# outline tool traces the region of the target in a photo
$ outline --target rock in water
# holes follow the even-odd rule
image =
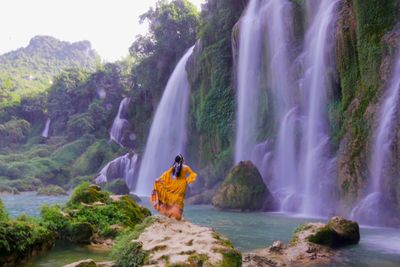
[[[329,220],[327,224],[321,223],[309,223],[301,225],[297,227],[290,242],[287,246],[280,241],[274,242],[272,246],[245,254],[243,258],[243,267],[264,266],[311,266],[327,265],[331,264],[337,254],[337,250],[333,249],[341,246],[351,244],[358,244],[360,237],[358,223],[349,221],[341,217],[334,217]]]
[[[358,223],[353,221],[347,220],[342,217],[332,217],[329,221],[325,226],[318,230],[315,234],[312,235],[307,239],[311,242],[332,247],[339,247],[347,245],[358,244],[360,237],[359,227]]]
[[[212,200],[212,204],[217,207],[223,209],[254,210],[272,210],[274,207],[274,200],[270,192],[264,183],[261,175],[257,169],[251,161],[241,161],[231,169],[229,173],[217,190]]]

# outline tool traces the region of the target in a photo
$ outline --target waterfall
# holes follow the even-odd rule
[[[301,55],[296,55],[294,24],[299,23],[294,20],[295,5],[290,0],[250,0],[240,22],[239,47],[237,72],[238,102],[235,153],[235,162],[251,158],[261,172],[275,196],[280,202],[280,211],[300,212],[308,214],[321,214],[322,200],[329,199],[329,195],[321,188],[330,188],[331,180],[330,171],[335,160],[330,157],[329,145],[330,141],[327,109],[328,101],[328,94],[331,89],[334,67],[330,56],[333,52],[333,36],[338,0],[330,1],[307,0],[306,5],[308,16],[308,24]],[[272,128],[272,136],[257,145],[257,136],[259,131],[257,123],[260,91],[267,87],[269,102],[273,104],[267,108],[272,120],[263,122]],[[266,76],[266,84],[261,84],[262,76]],[[266,73],[261,72],[265,69]]]
[[[303,96],[303,108],[305,112],[302,147],[302,151],[300,161],[302,168],[302,184],[303,202],[301,208],[301,212],[307,214],[321,214],[321,204],[327,205],[327,203],[320,203],[321,196],[324,195],[321,184],[327,184],[327,180],[330,178],[328,174],[329,156],[329,138],[327,107],[328,103],[328,95],[332,81],[332,71],[334,68],[333,64],[329,58],[329,54],[332,50],[334,26],[334,22],[336,17],[336,9],[338,1],[309,1],[308,6],[313,8],[308,10],[311,15],[315,9],[315,14],[310,22],[309,27],[306,34],[303,57],[303,76],[301,79],[301,88]]]
[[[385,202],[385,194],[380,186],[385,176],[384,170],[390,169],[388,165],[392,155],[391,148],[393,140],[394,130],[396,119],[396,114],[398,107],[400,88],[400,56],[399,56],[392,74],[380,111],[378,119],[379,124],[374,135],[372,154],[370,165],[370,183],[367,193],[368,195],[357,204],[352,211],[351,216],[352,218],[357,219],[365,223],[377,225],[382,223],[387,218],[383,218],[382,214],[387,210],[391,208]]]
[[[140,168],[136,190],[136,195],[145,196],[150,194],[153,183],[173,162],[174,158],[177,154],[182,153],[185,147],[186,141],[186,127],[189,99],[189,84],[185,67],[188,59],[192,53],[194,47],[191,47],[180,60],[174,70],[168,81],[160,102],[157,108],[151,127],[144,154]]]
[[[260,87],[259,80],[261,64],[262,51],[261,47],[262,39],[262,21],[260,0],[250,0],[250,1],[240,22],[239,45],[239,49],[237,69],[237,90],[238,99],[236,140],[235,149],[235,161],[236,163],[242,160],[246,160],[250,159],[252,151],[256,144],[257,126],[257,106]]]
[[[383,176],[386,162],[391,156],[391,147],[393,139],[393,128],[395,121],[395,116],[399,99],[400,83],[400,57],[397,61],[389,86],[386,97],[380,112],[379,121],[379,125],[375,134],[375,138],[373,146],[371,165],[371,180],[370,193],[379,192],[381,191],[380,181]]]
[[[48,138],[49,134],[49,126],[50,128],[51,119],[49,118],[47,118],[45,125],[45,127],[42,132],[41,136],[47,138]]]
[[[124,155],[117,158],[106,164],[95,179],[95,183],[99,184],[102,183],[109,182],[115,179],[120,178],[124,179],[129,188],[131,188],[132,182],[132,176],[133,178],[138,158],[138,155],[133,153],[128,153]]]
[[[273,103],[272,110],[277,131],[274,148],[273,175],[274,185],[278,199],[286,198],[295,193],[298,170],[296,152],[296,134],[298,110],[297,96],[298,92],[295,80],[296,80],[292,65],[293,59],[293,49],[292,45],[295,41],[293,26],[293,5],[290,1],[284,0],[278,1],[270,0],[265,2],[263,10],[266,28],[267,54],[267,83]],[[285,211],[292,211],[287,202],[281,201],[280,210]]]
[[[114,120],[110,133],[110,140],[112,140],[119,144],[121,146],[122,146],[124,134],[124,130],[127,125],[128,125],[128,121],[127,120],[123,118],[123,114],[125,111],[130,101],[130,98],[124,97],[120,103],[119,107],[118,112]]]

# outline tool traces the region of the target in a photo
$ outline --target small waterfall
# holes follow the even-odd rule
[[[375,137],[373,147],[371,165],[371,181],[370,192],[381,192],[381,186],[380,184],[382,176],[384,176],[383,170],[386,169],[385,163],[391,156],[391,147],[393,139],[393,128],[395,121],[395,113],[396,113],[399,100],[400,84],[400,57],[397,61],[387,93],[386,97],[380,112],[379,123],[380,121]]]
[[[391,169],[388,165],[392,155],[391,148],[393,140],[394,128],[397,119],[395,118],[398,107],[400,88],[400,56],[399,56],[396,63],[380,112],[378,120],[379,124],[375,132],[370,167],[370,183],[367,193],[369,194],[355,206],[351,214],[352,218],[357,219],[365,223],[373,224],[375,225],[383,222],[381,214],[390,208],[383,202],[385,202],[383,189],[381,183],[385,176],[384,170]]]
[[[237,75],[238,99],[236,140],[235,149],[235,161],[236,163],[242,160],[249,160],[253,149],[256,145],[257,127],[257,111],[259,92],[260,88],[259,79],[261,66],[262,48],[262,16],[260,15],[261,5],[259,0],[250,0],[250,1],[240,22],[239,45],[239,49]]]
[[[114,120],[110,133],[110,140],[112,140],[119,144],[121,146],[122,146],[124,134],[124,130],[128,124],[127,120],[123,118],[123,111],[124,113],[130,101],[130,98],[124,97],[120,103],[119,107],[118,112]]]
[[[332,80],[333,63],[329,59],[329,53],[332,51],[334,23],[336,16],[336,9],[338,1],[309,1],[308,7],[312,7],[312,10],[308,10],[311,16],[315,12],[306,35],[303,59],[303,76],[301,80],[301,88],[303,96],[303,108],[305,113],[305,117],[303,133],[303,143],[300,163],[302,167],[303,201],[301,211],[306,214],[321,214],[320,200],[324,194],[321,190],[321,184],[329,184],[325,181],[332,177],[328,176],[329,155],[329,137],[327,108],[328,100],[327,94],[328,94]]]
[[[45,127],[42,132],[41,136],[47,138],[48,138],[49,134],[49,126],[50,128],[51,119],[49,118],[47,118],[45,125]]]
[[[142,196],[146,196],[150,194],[153,183],[172,163],[176,155],[184,151],[186,140],[186,127],[189,99],[189,84],[185,67],[188,59],[192,53],[194,47],[191,47],[180,60],[174,70],[168,82],[154,117],[151,127],[144,154],[140,168],[136,190],[136,194]]]
[[[109,182],[115,179],[122,178],[125,180],[129,188],[131,188],[132,180],[135,171],[136,165],[138,159],[138,155],[133,153],[128,153],[115,159],[110,162],[101,170],[99,174],[95,179],[95,183],[99,184]]]

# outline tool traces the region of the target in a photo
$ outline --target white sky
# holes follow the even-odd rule
[[[147,11],[150,6],[154,6],[157,0],[0,0],[0,54],[28,45],[30,38],[36,35],[50,35],[61,40],[71,42],[83,40],[89,40],[94,48],[104,60],[111,61],[120,59],[128,54],[128,49],[134,40],[136,35],[147,32],[147,25],[143,25],[139,24],[139,16]],[[206,0],[189,0],[193,3],[200,9],[200,5]]]

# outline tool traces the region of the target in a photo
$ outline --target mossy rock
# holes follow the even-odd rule
[[[86,222],[75,222],[70,224],[69,223],[67,230],[68,240],[75,243],[90,243],[92,237],[95,232],[95,228],[90,223]]]
[[[331,247],[338,247],[355,244],[358,244],[360,237],[359,227],[358,223],[353,221],[347,220],[342,217],[332,217],[329,221],[325,226],[321,228],[314,234],[308,237],[308,241],[314,243]]]
[[[254,210],[260,210],[265,208],[266,201],[273,199],[271,194],[264,183],[261,175],[251,161],[241,161],[238,165],[234,166],[230,171],[228,175],[223,182],[218,188],[212,200],[212,204],[216,207],[223,209]],[[270,208],[273,201],[268,201],[268,208]]]
[[[96,185],[92,185],[88,182],[84,182],[75,189],[70,199],[67,203],[67,206],[71,206],[78,205],[82,203],[89,204],[91,204],[95,202],[101,202],[106,203],[104,202],[110,201],[109,193],[103,191],[102,192],[100,187]]]
[[[67,193],[62,187],[55,185],[47,185],[49,186],[42,187],[37,191],[37,195],[46,196],[54,196],[67,195]]]
[[[103,190],[119,195],[125,195],[129,194],[130,191],[124,179],[117,179],[110,182],[105,183],[103,187]]]
[[[19,194],[19,192],[16,188],[5,185],[0,185],[0,194]]]

